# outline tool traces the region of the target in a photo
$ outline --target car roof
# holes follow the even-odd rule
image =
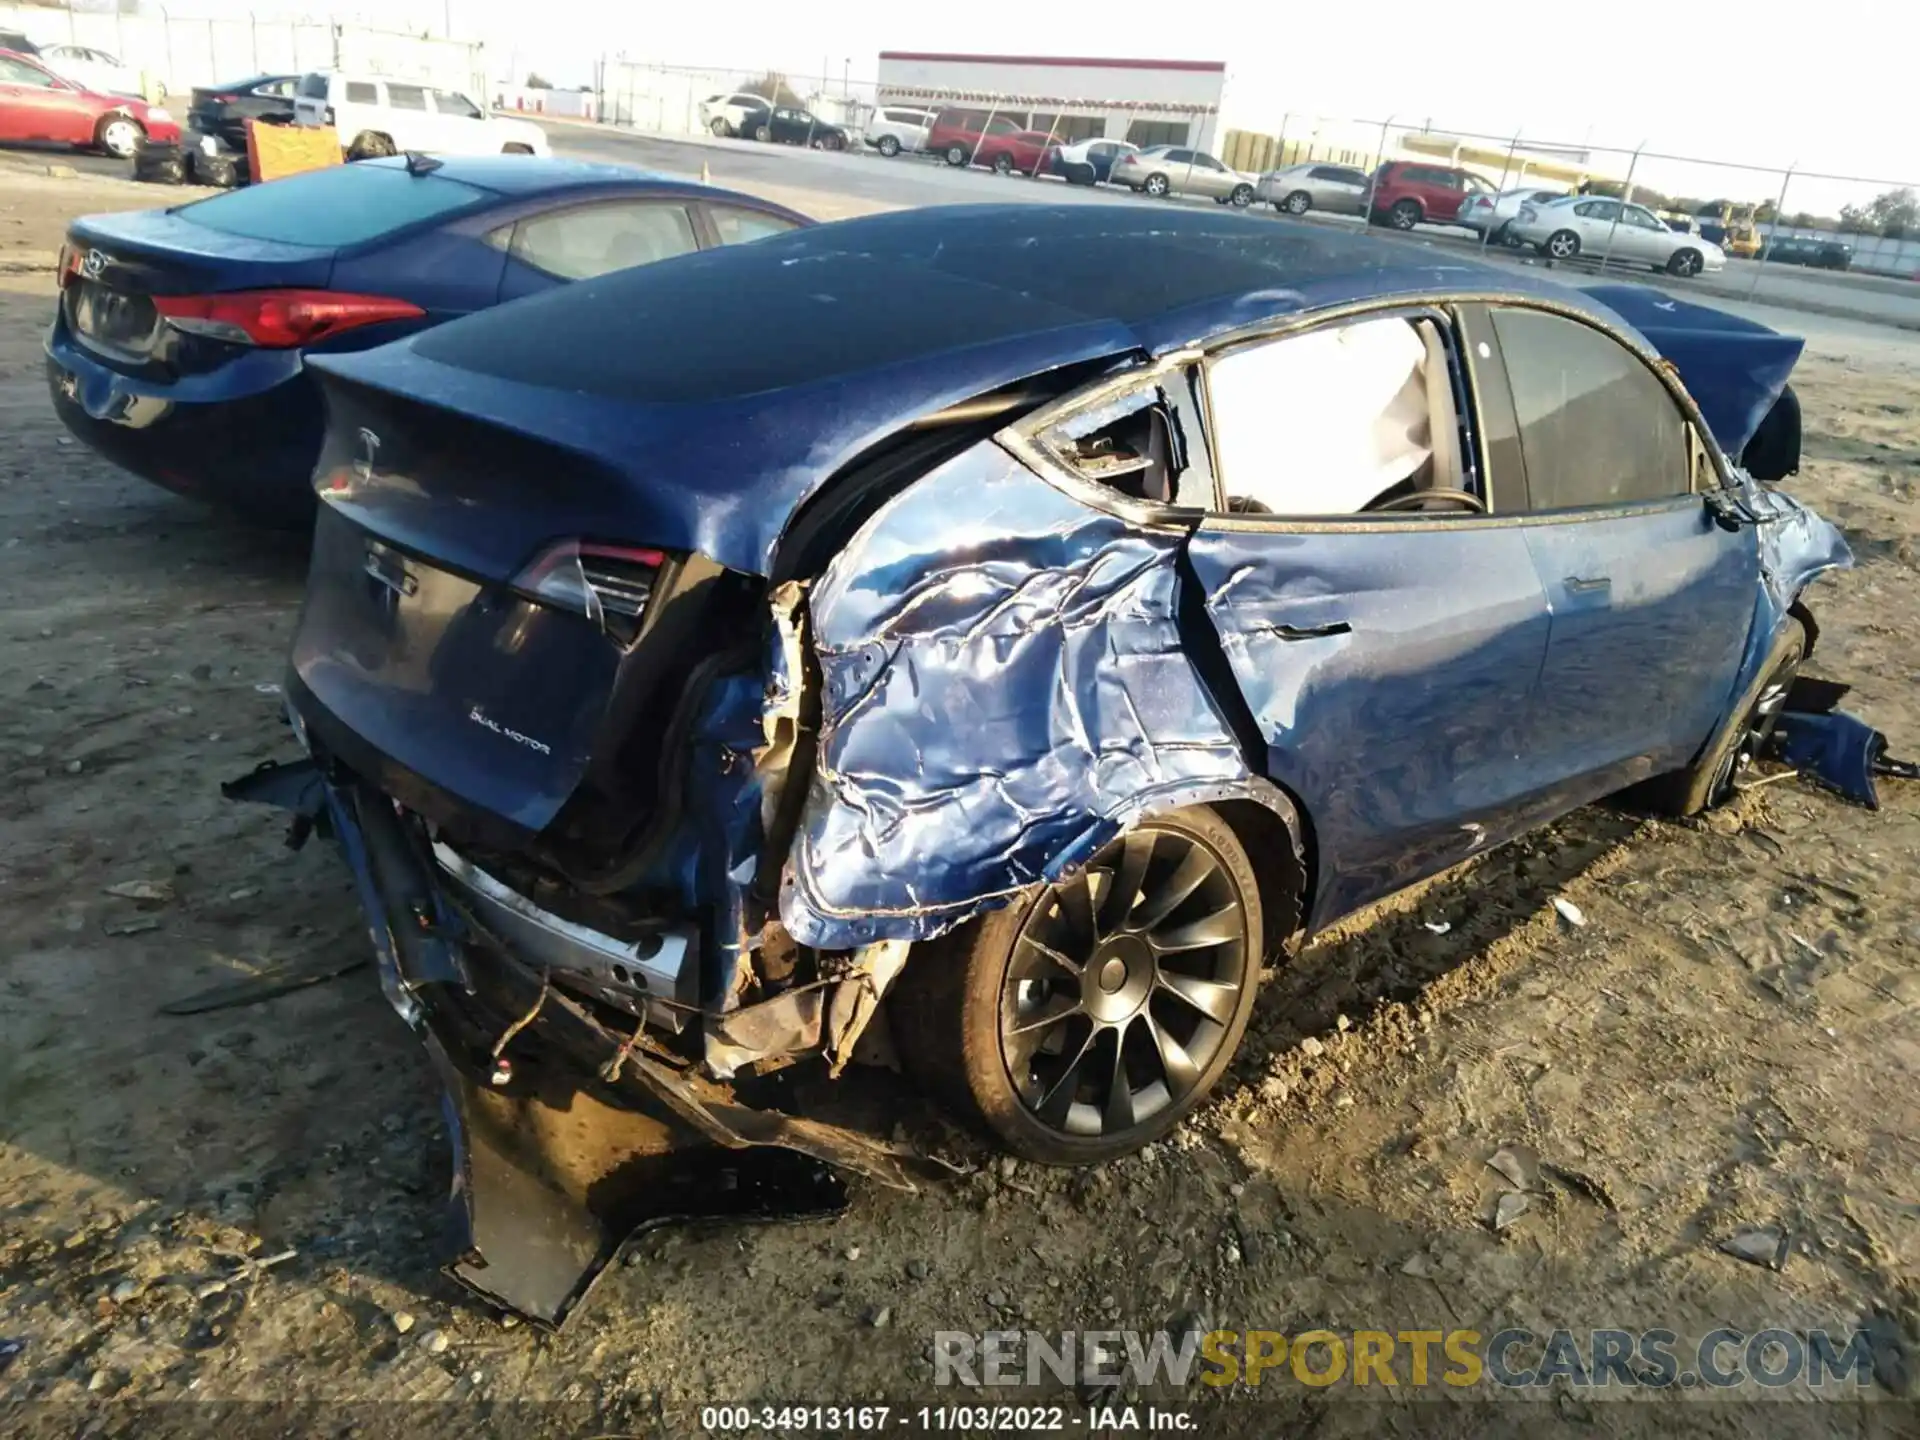
[[[506,319],[472,316],[421,337],[421,353],[506,378],[644,403],[697,404],[853,374],[877,375],[967,352],[971,363],[997,350],[1013,368],[1002,383],[1022,378],[1012,352],[1039,357],[1039,369],[1094,353],[1163,352],[1273,316],[1397,293],[1539,293],[1544,286],[1565,304],[1572,292],[1410,242],[1383,240],[1320,227],[1283,226],[1244,216],[1125,204],[938,206],[862,217],[603,277],[519,304]],[[631,317],[638,313],[662,332],[709,339],[666,347],[631,345]],[[779,345],[739,345],[734,336],[780,334]]]
[[[434,174],[506,196],[533,195],[558,189],[609,186],[702,194],[717,199],[741,200],[763,209],[769,202],[688,179],[617,164],[548,157],[504,155],[434,156],[439,162]],[[396,156],[354,163],[389,168],[405,168],[406,156]]]

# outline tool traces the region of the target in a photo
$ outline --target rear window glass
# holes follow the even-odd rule
[[[489,192],[437,175],[410,175],[403,166],[357,163],[328,168],[236,190],[177,208],[175,213],[209,229],[245,238],[329,248],[361,243],[419,222],[451,215],[489,198]]]

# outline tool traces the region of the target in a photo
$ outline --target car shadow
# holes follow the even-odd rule
[[[1434,982],[1489,952],[1536,916],[1600,857],[1639,833],[1648,822],[1625,809],[1593,805],[1337,923],[1295,955],[1270,959],[1247,1035],[1231,1070],[1232,1083],[1258,1079],[1272,1057],[1349,1026],[1361,1026],[1390,1004],[1417,1005]]]

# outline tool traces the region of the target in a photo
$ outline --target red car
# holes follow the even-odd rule
[[[1466,197],[1475,193],[1496,194],[1494,186],[1479,176],[1462,168],[1417,162],[1392,161],[1383,164],[1375,171],[1371,218],[1374,223],[1384,223],[1403,231],[1425,222],[1449,223],[1455,220]]]
[[[951,166],[962,167],[972,163],[976,152],[984,149],[988,143],[1008,139],[1023,132],[1012,116],[990,115],[989,111],[949,108],[939,112],[929,133],[926,150],[942,157]],[[983,156],[981,163],[991,163]]]
[[[134,97],[97,94],[57,74],[36,59],[11,50],[0,50],[0,142],[39,141],[98,148],[121,158],[131,157],[142,139],[178,142],[181,130],[166,110]]]

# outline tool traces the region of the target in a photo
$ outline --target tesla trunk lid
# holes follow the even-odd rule
[[[475,494],[513,482],[537,491],[570,457],[465,417],[339,384],[329,387],[331,421],[315,479],[321,496],[305,604],[293,649],[297,708],[323,745],[393,794],[440,819],[504,820],[526,833],[546,828],[589,770],[647,594],[643,571],[637,593],[584,567],[583,586],[599,579],[607,613],[584,613],[539,599],[525,580],[530,565],[564,537],[515,526],[490,559],[435,541],[435,514],[460,512]],[[356,490],[369,484],[413,492],[409,523],[386,523],[355,504]]]

